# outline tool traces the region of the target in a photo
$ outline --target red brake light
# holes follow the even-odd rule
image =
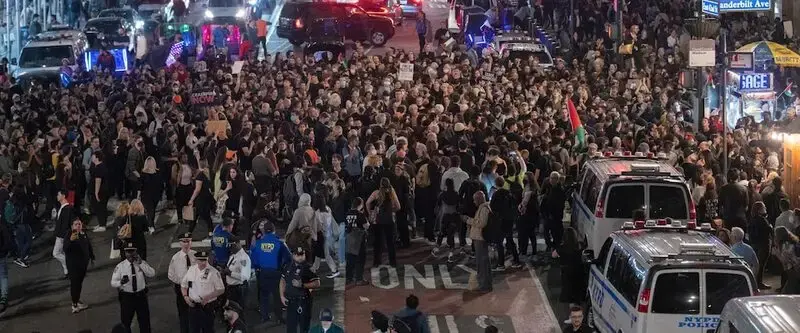
[[[641,292],[638,303],[637,309],[639,313],[647,313],[648,311],[650,298],[651,296],[651,291],[648,287]]]
[[[603,202],[602,200],[598,200],[598,202],[596,206],[595,215],[595,217],[599,218],[603,218],[604,216],[604,211]]]
[[[296,19],[294,24],[296,29],[302,29],[304,27],[304,23],[303,23],[302,19],[298,18],[299,19]]]

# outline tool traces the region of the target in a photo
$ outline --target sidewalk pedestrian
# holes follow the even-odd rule
[[[150,312],[148,298],[148,289],[146,285],[146,278],[153,278],[155,275],[155,270],[137,254],[137,249],[134,243],[130,242],[124,248],[126,260],[122,261],[116,266],[111,279],[111,286],[118,289],[122,324],[123,323],[129,330],[134,316],[136,316],[140,333],[151,333]]]
[[[57,199],[60,205],[56,215],[56,225],[54,231],[56,239],[52,254],[55,259],[61,264],[63,273],[65,280],[68,276],[68,268],[65,255],[65,239],[68,239],[70,233],[70,229],[73,219],[73,208],[67,200],[67,189],[58,190]]]
[[[197,261],[188,271],[181,282],[182,293],[184,300],[189,307],[189,331],[193,333],[213,333],[215,321],[214,317],[217,304],[217,299],[224,294],[225,290],[222,278],[218,270],[208,264],[209,253],[205,251],[195,253]]]
[[[87,273],[88,266],[94,263],[95,257],[91,242],[83,229],[84,225],[80,218],[76,217],[72,222],[70,234],[64,245],[66,264],[68,268],[70,283],[70,289],[72,304],[72,313],[77,313],[88,308],[86,304],[81,301],[82,285]]]
[[[250,249],[250,253],[252,261],[252,268],[257,271],[259,308],[262,323],[270,321],[270,304],[272,301],[273,311],[275,315],[274,321],[282,321],[281,308],[279,301],[279,286],[283,267],[291,263],[291,256],[285,243],[278,238],[274,232],[275,227],[271,222],[265,221],[263,229],[264,234],[251,245]]]
[[[188,271],[196,262],[195,253],[197,252],[191,248],[192,244],[192,238],[190,233],[184,233],[179,238],[179,242],[181,250],[173,255],[168,266],[168,278],[173,284],[173,288],[176,295],[176,303],[178,311],[179,324],[180,328],[180,333],[189,333],[188,314],[188,305],[182,296],[181,285],[182,281]]]

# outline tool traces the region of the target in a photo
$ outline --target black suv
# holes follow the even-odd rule
[[[329,18],[334,19],[339,26],[338,30],[342,32],[345,39],[357,41],[368,41],[375,46],[383,46],[395,33],[393,21],[388,17],[369,14],[360,7],[354,4],[346,3],[296,3],[286,2],[281,12],[276,33],[279,37],[288,39],[293,45],[300,45],[312,38],[307,27],[308,23]]]

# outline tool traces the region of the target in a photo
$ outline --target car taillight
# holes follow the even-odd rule
[[[294,25],[296,29],[302,29],[304,26],[304,21],[303,23],[302,19],[299,18],[295,20]]]
[[[696,224],[696,207],[694,202],[690,198],[689,203],[689,222],[695,222]]]
[[[595,217],[600,218],[604,217],[604,210],[603,201],[601,200],[599,200],[596,207],[595,213]]]
[[[649,304],[651,296],[651,291],[648,287],[641,292],[638,303],[637,310],[640,313],[646,313],[648,312]]]

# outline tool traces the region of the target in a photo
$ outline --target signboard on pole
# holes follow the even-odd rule
[[[719,4],[719,0],[702,0],[702,12],[707,15],[711,16],[718,17],[720,12]]]
[[[732,82],[735,86],[736,90],[742,93],[772,91],[773,89],[774,77],[772,73],[754,73],[738,73],[732,76],[736,79]]]
[[[771,0],[719,0],[719,13],[742,12],[763,11],[767,11],[771,10],[772,5]]]
[[[752,70],[753,66],[753,54],[749,52],[734,52],[729,54],[729,64],[728,69],[744,70]]]
[[[398,80],[403,81],[413,81],[413,75],[414,65],[411,63],[400,63],[399,65],[398,76]]]
[[[715,41],[710,39],[702,39],[698,40],[690,40],[689,67],[711,67],[715,66],[716,55],[715,50]]]

